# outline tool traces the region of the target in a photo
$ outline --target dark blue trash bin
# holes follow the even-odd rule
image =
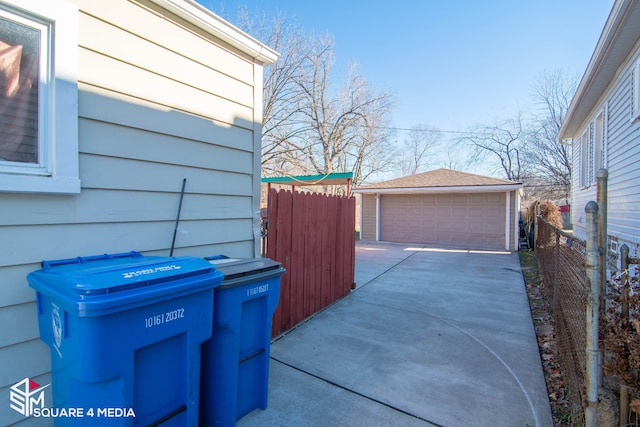
[[[144,256],[136,252],[122,254],[104,255],[56,261],[44,261],[41,269],[28,275],[29,284],[36,290],[40,337],[51,348],[53,405],[57,408],[83,408],[83,418],[56,418],[56,425],[99,425],[106,422],[111,426],[159,425],[164,426],[197,426],[199,413],[200,345],[211,336],[214,288],[222,282],[223,276],[213,265],[199,258],[185,257],[174,258]],[[120,408],[117,412],[108,408]]]
[[[266,409],[267,403],[270,347],[272,318],[279,301],[280,285],[280,276],[286,271],[276,262],[265,258],[244,260],[212,260],[225,275],[222,285],[215,289],[213,327],[212,337],[202,345],[202,350],[200,419],[203,426],[233,426],[238,419],[257,408]]]

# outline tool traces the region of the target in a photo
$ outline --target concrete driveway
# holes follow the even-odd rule
[[[271,347],[270,382],[268,409],[253,411],[238,422],[238,426],[474,426],[553,426],[552,418],[532,321],[517,254],[433,248],[385,243],[358,242],[356,252],[356,290],[349,295],[276,340]]]

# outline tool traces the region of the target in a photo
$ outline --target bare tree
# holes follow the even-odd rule
[[[455,139],[450,141],[445,141],[441,150],[441,158],[439,161],[440,166],[451,170],[464,171],[469,170],[473,165],[475,161],[473,156],[465,156],[463,151]]]
[[[244,10],[239,19],[242,23],[241,28],[264,41],[280,53],[278,61],[265,70],[262,166],[264,173],[285,175],[290,174],[323,174],[353,171],[355,185],[362,183],[370,175],[390,167],[389,154],[386,148],[389,143],[387,126],[392,106],[392,97],[387,93],[375,91],[368,83],[355,64],[350,65],[346,73],[346,79],[340,84],[332,72],[334,64],[334,40],[329,34],[317,36],[306,33],[295,25],[289,25],[282,16],[270,19],[264,15],[254,19]]]
[[[460,138],[459,142],[470,147],[477,161],[488,160],[496,163],[498,171],[502,173],[506,179],[514,181],[520,182],[524,175],[523,162],[523,154],[525,130],[523,126],[522,116],[519,112],[514,118],[501,121],[497,121],[492,125],[478,125],[467,135]]]
[[[356,144],[352,146],[347,150],[346,163],[343,168],[348,168],[347,164],[353,164],[352,169],[354,176],[354,182],[356,186],[377,178],[380,174],[390,170],[395,167],[397,154],[395,148],[390,143],[395,133],[390,127],[383,126],[388,118],[388,111],[382,108],[367,115],[366,125],[359,129],[363,134],[360,144]]]
[[[263,101],[262,140],[262,160],[263,170],[271,174],[276,174],[291,168],[286,153],[293,149],[288,142],[300,132],[297,119],[298,112],[297,105],[302,94],[302,90],[297,83],[301,70],[301,64],[309,47],[307,37],[303,30],[295,22],[290,20],[283,13],[272,16],[258,12],[250,12],[247,7],[239,8],[237,21],[240,28],[258,38],[277,51],[280,56],[275,63],[265,68],[264,75]]]
[[[558,140],[558,135],[577,85],[577,79],[569,77],[561,70],[557,70],[550,72],[544,72],[533,85],[533,94],[540,107],[540,113],[534,117],[531,130],[527,138],[526,163],[529,175],[535,177],[539,183],[537,186],[539,191],[545,192],[545,197],[554,199],[563,198],[568,199],[571,186],[571,147],[563,144]]]
[[[434,163],[434,150],[440,139],[441,135],[439,130],[426,124],[419,124],[412,127],[409,131],[408,138],[404,141],[403,154],[401,160],[400,168],[402,175],[413,175]]]
[[[320,38],[305,60],[302,77],[298,82],[304,94],[299,105],[299,109],[308,127],[300,135],[305,139],[296,145],[306,153],[306,159],[311,170],[322,175],[340,170],[353,170],[354,165],[359,164],[355,171],[354,182],[359,183],[362,177],[358,174],[362,170],[363,162],[385,141],[383,128],[391,109],[391,96],[383,92],[377,92],[370,87],[356,64],[351,64],[348,68],[345,81],[340,85],[335,84],[331,73],[334,63],[334,47],[332,38],[326,37]]]

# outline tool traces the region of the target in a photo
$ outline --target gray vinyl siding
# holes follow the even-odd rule
[[[633,257],[638,255],[637,249],[640,242],[640,192],[637,184],[640,178],[640,120],[630,121],[632,97],[632,78],[631,67],[640,57],[640,48],[637,44],[634,50],[618,73],[616,79],[602,97],[600,105],[607,104],[607,148],[608,192],[608,233],[610,237],[630,246]],[[573,150],[573,166],[574,164],[572,218],[576,235],[582,238],[586,236],[584,207],[589,200],[596,200],[596,185],[583,190],[579,186],[579,178],[582,152],[577,142]],[[598,112],[593,110],[591,121]],[[579,140],[578,134],[574,142]],[[584,123],[582,129],[588,124]]]
[[[247,56],[149,2],[74,0],[80,10],[79,27],[78,104],[79,152],[81,191],[78,195],[0,193],[0,325],[0,399],[5,408],[0,413],[0,425],[50,425],[48,420],[24,420],[21,415],[8,409],[9,386],[28,376],[42,383],[50,382],[49,348],[39,340],[34,292],[27,284],[26,275],[39,267],[39,261],[135,250],[148,255],[169,255],[183,180],[187,179],[174,255],[202,256],[224,254],[234,257],[254,257],[259,246],[255,238],[258,210],[259,158],[260,106],[255,105],[262,88],[262,67]]]
[[[376,241],[376,196],[372,194],[362,194],[362,213],[361,240],[365,240]]]

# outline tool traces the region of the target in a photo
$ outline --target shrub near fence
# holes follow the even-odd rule
[[[542,280],[541,287],[553,313],[558,350],[560,354],[563,376],[567,383],[568,395],[573,424],[580,425],[584,415],[582,403],[585,399],[586,345],[586,305],[589,286],[586,271],[586,243],[559,229],[539,217],[537,223],[537,230],[535,250]]]

